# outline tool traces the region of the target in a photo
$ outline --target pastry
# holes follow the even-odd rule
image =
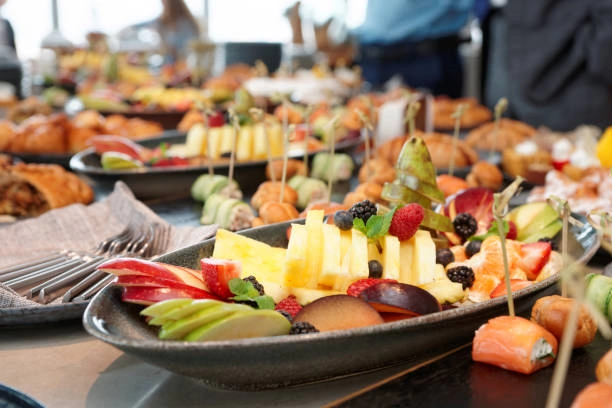
[[[445,197],[451,196],[461,191],[470,187],[467,181],[461,178],[456,176],[452,176],[448,174],[441,174],[436,177],[437,186],[443,193]]]
[[[444,169],[450,166],[453,138],[449,135],[434,132],[430,133],[426,133],[416,130],[415,135],[421,137],[426,144],[430,154],[434,166],[439,169]],[[391,165],[395,166],[397,159],[406,140],[410,137],[406,135],[392,139],[380,145],[376,151],[376,157],[383,158],[388,161]],[[478,160],[478,153],[463,140],[457,140],[454,161],[454,167],[466,167],[471,165]]]
[[[454,130],[456,120],[452,115],[456,112],[459,105],[464,104],[466,109],[460,120],[460,129],[469,129],[491,120],[492,118],[492,113],[490,109],[478,103],[476,99],[472,98],[463,98],[453,99],[442,96],[435,98],[433,106],[433,112],[434,128],[442,130]]]
[[[498,166],[486,161],[477,161],[472,167],[469,173],[466,177],[466,181],[469,187],[485,187],[497,191],[502,187],[503,181],[503,175]]]
[[[522,122],[506,118],[501,118],[499,122],[499,128],[496,132],[495,122],[489,122],[479,126],[469,132],[465,139],[468,145],[473,148],[483,150],[489,150],[502,151],[507,148],[512,147],[524,141],[533,137],[536,132],[536,129]]]
[[[16,126],[11,122],[7,120],[0,120],[0,151],[6,151],[10,145],[17,132]]]
[[[299,218],[299,214],[295,206],[285,202],[282,203],[277,201],[267,201],[259,208],[258,215],[253,221],[253,227],[287,221]]]
[[[18,163],[14,165],[7,166],[0,170],[0,214],[5,214],[17,216],[37,216],[49,210],[77,203],[88,204],[93,201],[94,195],[93,189],[76,175],[57,165],[49,164],[32,164]]]
[[[256,211],[267,201],[280,201],[281,182],[276,182],[266,181],[259,185],[256,191],[251,198],[251,204]],[[298,192],[287,184],[285,184],[283,194],[283,202],[287,202],[294,205],[298,202]]]
[[[358,175],[359,182],[363,183],[369,181],[382,185],[387,182],[393,182],[396,177],[396,172],[394,167],[387,161],[381,158],[371,158],[361,166]]]
[[[307,175],[307,169],[302,160],[294,159],[288,159],[287,162],[286,174],[286,178],[289,179],[296,175],[300,175],[304,176]],[[283,166],[284,164],[282,159],[278,159],[269,162],[266,166],[265,172],[268,179],[272,179],[272,174],[274,175],[276,180],[280,180],[282,177]]]

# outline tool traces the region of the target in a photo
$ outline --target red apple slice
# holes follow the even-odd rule
[[[123,290],[122,300],[126,302],[145,305],[149,305],[166,300],[180,298],[205,299],[212,299],[219,300],[217,297],[212,295],[208,292],[197,288],[186,286],[182,288],[156,287],[146,286],[126,286]]]
[[[107,261],[100,265],[98,269],[117,276],[124,275],[144,275],[177,281],[186,285],[198,288],[202,290],[209,290],[197,272],[186,271],[184,267],[175,267],[169,268],[167,264],[136,258],[116,258]]]
[[[118,136],[108,135],[96,135],[89,139],[89,143],[94,147],[96,153],[101,154],[107,152],[117,152],[125,154],[137,160],[144,161],[149,154],[149,149],[127,138]]]
[[[144,275],[121,275],[116,277],[114,281],[116,285],[127,287],[128,286],[139,286],[160,287],[164,287],[180,289],[185,289],[193,288],[200,289],[202,288],[188,285],[174,280]],[[216,296],[209,292],[211,296],[216,297]]]
[[[204,258],[200,260],[202,271],[202,277],[211,292],[219,296],[224,299],[227,299],[234,296],[229,287],[229,281],[235,278],[239,278],[241,273],[241,265],[240,261],[210,258]]]

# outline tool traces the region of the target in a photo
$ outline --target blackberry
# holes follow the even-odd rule
[[[472,286],[474,282],[475,276],[473,270],[467,266],[461,265],[449,269],[446,272],[449,279],[454,282],[461,283],[464,290]]]
[[[310,323],[306,322],[293,322],[290,331],[290,333],[288,334],[295,335],[312,333],[316,333],[320,331]]]
[[[465,247],[466,255],[469,259],[470,258],[477,253],[480,252],[482,242],[478,240],[473,240],[468,242],[467,246]]]
[[[289,322],[293,322],[293,318],[291,314],[288,312],[284,310],[277,310],[277,312],[284,316]]]
[[[337,211],[334,215],[334,224],[341,230],[350,230],[353,226],[353,220],[354,218],[352,213],[348,211]]]
[[[377,208],[375,204],[369,200],[364,200],[357,203],[352,206],[349,211],[353,216],[354,218],[358,218],[362,219],[365,224],[369,218],[377,213]]]
[[[379,261],[375,260],[370,260],[368,263],[369,274],[369,278],[381,278],[382,276],[383,271],[383,267],[381,263]]]
[[[551,247],[551,249],[556,251],[558,249],[557,246],[556,242],[551,238],[547,237],[543,237],[543,238],[538,239],[538,242],[546,242],[550,243]]]
[[[436,263],[441,264],[445,266],[454,261],[455,259],[453,252],[450,249],[446,248],[441,248],[443,249],[438,249],[436,252]]]
[[[265,294],[264,286],[260,283],[257,280],[255,276],[251,275],[243,279],[243,281],[248,282],[250,282],[253,286],[259,293],[259,295],[264,296]]]
[[[472,215],[468,213],[460,213],[453,219],[453,225],[456,233],[464,240],[465,240],[476,233],[478,226],[476,219]]]

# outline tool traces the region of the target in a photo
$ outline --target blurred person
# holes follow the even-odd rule
[[[1,16],[0,17],[0,82],[5,82],[10,84],[14,89],[14,96],[18,98],[22,98],[22,89],[21,84],[23,73],[21,63],[18,59],[13,28],[9,20]],[[7,0],[0,0],[0,8],[4,6]]]
[[[507,26],[506,47],[507,93],[511,115],[534,126],[546,126],[557,131],[569,131],[581,124],[595,125],[603,128],[612,125],[612,0],[549,0],[543,1],[513,0],[507,2],[504,11]]]
[[[407,86],[418,88],[426,88],[436,95],[444,94],[454,98],[462,96],[463,68],[458,49],[461,39],[458,33],[466,26],[473,12],[474,0],[369,0],[367,6],[365,20],[353,33],[359,47],[359,55],[356,61],[362,68],[364,79],[377,89],[394,76],[399,75]]]
[[[16,59],[17,53],[15,42],[14,30],[9,20],[1,16],[0,17],[0,47],[2,47],[1,53],[4,55],[4,53],[11,53]],[[0,0],[0,7],[4,6],[7,0]]]
[[[161,0],[163,7],[161,14],[157,17],[151,20],[135,24],[123,30],[120,36],[126,36],[144,29],[153,29],[159,36],[161,51],[164,53],[165,63],[173,63],[181,60],[185,60],[189,52],[190,41],[198,39],[200,35],[200,27],[197,21],[183,0]]]

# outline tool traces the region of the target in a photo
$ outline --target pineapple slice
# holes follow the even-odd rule
[[[221,154],[221,141],[224,136],[224,127],[218,127],[214,128],[210,128],[208,132],[208,136],[210,140],[207,141],[206,145],[206,149],[210,148],[210,157],[213,159],[218,159]]]
[[[341,232],[339,228],[334,225],[328,224],[322,224],[322,243],[323,249],[321,270],[319,271],[318,284],[324,286],[333,287],[337,277],[341,270]]]
[[[440,304],[447,303],[453,303],[461,300],[466,297],[467,291],[463,289],[463,287],[461,283],[454,282],[449,279],[442,264],[435,264],[434,269],[434,281],[419,285],[421,288],[426,290],[436,298]]]
[[[323,239],[322,230],[324,214],[324,210],[312,210],[307,213],[305,224],[307,232],[307,236],[306,251],[307,255],[306,260],[306,268],[304,280],[305,284],[298,286],[316,289],[318,284],[318,278],[322,263],[322,257],[324,250],[322,244]]]
[[[283,144],[284,139],[281,124],[274,124],[269,126],[268,131],[268,135],[270,146],[271,156],[277,158],[283,156],[284,148],[284,142]]]
[[[197,123],[191,127],[187,133],[185,145],[184,149],[184,153],[185,157],[195,157],[204,156],[206,153],[206,141],[207,139],[206,130],[203,124]]]
[[[234,134],[234,130],[233,126],[229,125],[224,125],[218,129],[222,129],[222,134],[220,138],[219,149],[219,156],[225,153],[228,153],[232,151]]]
[[[306,261],[308,252],[307,247],[308,238],[306,226],[301,224],[292,224],[291,235],[286,253],[285,268],[285,284],[290,287],[304,287],[309,280],[306,271]]]
[[[236,159],[240,161],[245,161],[252,160],[253,156],[253,152],[254,136],[253,126],[244,126],[240,128],[237,138],[236,155]]]
[[[266,294],[272,297],[276,303],[291,295],[295,296],[298,302],[302,305],[308,304],[319,298],[332,295],[340,294],[344,294],[343,292],[327,289],[294,288],[274,282],[259,282],[264,286]]]
[[[254,132],[253,143],[253,160],[263,160],[267,159],[268,149],[268,144],[270,142],[267,138],[266,129],[262,123],[259,123],[254,126],[253,134]]]
[[[400,242],[398,238],[392,235],[385,235],[383,242],[383,259],[382,263],[383,267],[383,273],[382,277],[388,279],[393,279],[399,281],[401,276],[400,261]]]
[[[417,280],[415,271],[413,271],[413,264],[414,252],[415,238],[414,237],[400,242],[399,257],[400,255],[400,277],[398,280],[403,283],[414,284]]]
[[[436,260],[436,249],[435,244],[431,237],[430,232],[425,230],[419,230],[415,233],[414,238],[415,242],[413,256],[413,274],[414,282],[408,282],[417,285],[434,281]]]
[[[368,264],[368,241],[366,236],[359,231],[353,228],[351,231],[351,245],[349,249],[342,259],[341,266],[341,275],[337,277],[336,281],[333,287],[334,290],[345,292],[350,284],[356,280],[363,278],[367,278],[369,275]]]
[[[240,261],[242,265],[241,277],[246,277],[252,275],[256,277],[258,281],[276,282],[280,284],[284,282],[286,250],[282,248],[273,247],[264,243],[232,232],[224,229],[218,229],[216,235],[216,240],[212,256],[213,258],[235,260]]]

